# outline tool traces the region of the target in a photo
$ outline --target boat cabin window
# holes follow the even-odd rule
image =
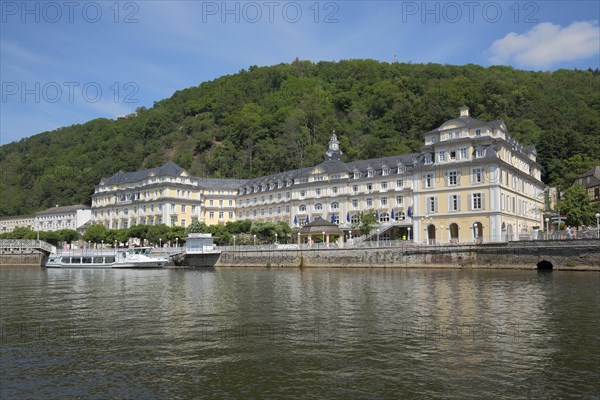
[[[92,263],[92,257],[83,257],[82,259],[82,263],[87,264]]]
[[[108,263],[114,263],[115,261],[115,257],[111,256],[112,257],[105,257],[105,262]]]
[[[72,263],[76,264],[81,263],[81,258],[79,257],[72,257],[71,262]]]
[[[70,261],[70,257],[63,257],[61,260],[62,263],[69,264],[71,260]]]
[[[94,257],[93,262],[96,263],[103,263],[103,257]]]

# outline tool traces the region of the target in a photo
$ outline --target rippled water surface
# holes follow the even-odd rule
[[[223,269],[204,271],[160,270],[48,270],[18,267],[1,267],[0,272],[0,399],[45,398],[273,398],[424,398],[493,398],[600,398],[600,278],[598,273],[514,271],[319,269],[312,270],[248,269]]]

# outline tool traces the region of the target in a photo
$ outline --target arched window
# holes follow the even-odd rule
[[[359,224],[360,222],[360,216],[358,215],[351,215],[351,223],[354,224]]]
[[[306,209],[306,205],[300,205],[299,208],[299,212],[306,212],[307,208]]]
[[[395,216],[395,220],[398,221],[404,221],[406,218],[406,214],[402,211],[398,211],[398,212]]]
[[[449,226],[450,243],[455,244],[459,242],[459,228],[457,224],[455,223],[451,223]]]
[[[331,204],[331,210],[338,210],[339,208],[339,203],[335,202],[334,202],[332,203]]]
[[[322,204],[320,203],[318,203],[314,205],[314,209],[317,211],[321,211],[322,209]]]
[[[380,222],[388,222],[390,221],[390,217],[388,213],[386,212],[384,212],[380,214],[379,218]]]

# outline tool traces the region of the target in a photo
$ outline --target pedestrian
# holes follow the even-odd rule
[[[567,226],[566,231],[567,240],[568,239],[572,239],[572,234],[571,230],[569,226]]]

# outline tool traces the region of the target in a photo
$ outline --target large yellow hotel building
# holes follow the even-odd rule
[[[458,118],[447,121],[438,128],[424,134],[424,144],[420,152],[360,161],[342,162],[342,153],[335,132],[331,137],[323,162],[319,165],[248,180],[194,178],[172,161],[158,168],[126,174],[121,172],[101,181],[92,198],[93,220],[112,228],[123,228],[136,224],[164,224],[186,226],[195,219],[211,224],[243,219],[266,222],[284,221],[293,227],[300,227],[319,217],[337,223],[348,237],[360,235],[359,224],[361,214],[373,209],[379,222],[373,232],[381,239],[406,239],[428,244],[465,243],[516,240],[530,237],[541,227],[545,185],[540,180],[541,173],[534,146],[524,147],[509,135],[503,121],[484,122],[470,117],[468,107],[462,107]]]
[[[92,199],[92,223],[102,224],[111,229],[121,229],[141,224],[153,225],[162,224],[185,227],[197,220],[210,225],[234,221],[237,189],[244,181],[229,179],[218,179],[196,178],[173,162],[168,162],[160,167],[129,173],[119,172],[108,178],[103,178],[96,187]]]

